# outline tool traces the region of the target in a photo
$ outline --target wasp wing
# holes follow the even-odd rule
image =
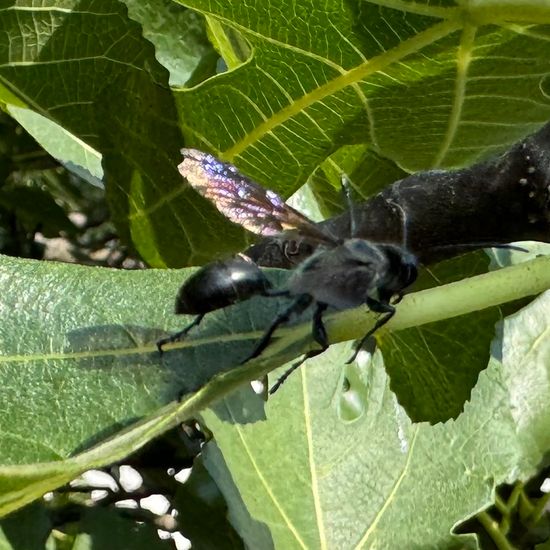
[[[213,203],[224,216],[255,234],[266,236],[276,235],[286,230],[296,230],[302,235],[311,239],[333,245],[338,243],[337,239],[326,233],[306,217],[288,205],[275,193],[258,185],[240,173],[235,166],[220,161],[212,155],[193,149],[185,148],[181,150],[185,160],[178,166],[179,171],[196,191]]]

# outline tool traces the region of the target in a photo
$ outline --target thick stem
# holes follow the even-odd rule
[[[383,330],[399,330],[447,319],[484,309],[538,294],[550,288],[550,257],[541,257],[527,262],[438,287],[407,295],[397,307],[397,313]],[[366,317],[372,322],[372,314],[360,308],[336,315],[327,323],[332,342],[359,338],[368,327]]]

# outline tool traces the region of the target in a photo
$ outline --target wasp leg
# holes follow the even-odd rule
[[[392,305],[395,305],[401,302],[404,296],[403,292],[399,292],[395,294],[392,300]]]
[[[256,357],[262,353],[268,345],[274,332],[279,326],[288,322],[293,314],[298,314],[304,311],[311,303],[313,298],[307,294],[301,295],[282,312],[278,315],[259,341],[250,355],[240,363],[243,364]]]
[[[325,327],[323,323],[322,316],[324,312],[328,306],[324,303],[318,302],[314,313],[313,318],[312,335],[316,342],[318,342],[323,349],[323,351],[327,349],[329,345],[328,342],[328,338]]]
[[[193,327],[198,326],[204,317],[206,313],[202,313],[197,316],[189,325],[182,330],[171,335],[167,337],[161,339],[156,342],[157,349],[162,356],[163,351],[162,347],[168,343],[176,342],[184,337]]]
[[[305,361],[322,353],[327,349],[323,349],[313,350],[305,354],[300,360],[295,363],[280,376],[275,383],[269,390],[269,395],[273,395],[282,385],[292,373],[300,367]]]
[[[316,342],[320,343],[321,349],[317,350],[312,350],[306,353],[299,361],[295,363],[289,368],[283,374],[269,390],[269,394],[272,395],[277,391],[290,375],[302,365],[305,361],[322,353],[329,347],[326,330],[322,321],[322,315],[328,306],[323,303],[317,303],[313,318],[313,323],[312,334]]]
[[[373,335],[376,331],[390,320],[394,315],[396,311],[395,307],[388,303],[381,302],[367,296],[366,304],[372,312],[386,314],[378,319],[372,329],[370,329],[360,341],[350,359],[345,363],[347,364],[351,363],[356,359],[357,355],[362,348],[368,338]]]
[[[262,295],[268,297],[276,297],[289,296],[290,292],[287,290],[267,289],[263,291]]]

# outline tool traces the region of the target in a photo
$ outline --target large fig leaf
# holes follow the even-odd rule
[[[379,152],[411,171],[438,166],[461,166],[531,130],[549,118],[550,104],[545,88],[550,67],[544,28],[535,25],[550,22],[550,14],[537,2],[521,2],[521,11],[510,2],[470,3],[457,6],[450,2],[390,3],[374,1],[319,4],[314,1],[286,6],[282,3],[202,0],[186,0],[185,4],[237,28],[251,45],[251,58],[238,69],[216,77],[198,87],[179,94],[178,102],[187,133],[197,145],[214,149],[262,183],[288,194],[304,181],[329,152],[345,144],[369,143]],[[519,51],[525,61],[518,72]]]
[[[550,343],[546,337],[550,296],[548,292],[523,311],[505,320],[493,346],[488,368],[482,372],[462,415],[443,424],[412,423],[392,393],[378,353],[371,362],[362,356],[356,365],[341,368],[350,351],[349,346],[333,346],[326,354],[307,363],[265,406],[242,391],[225,399],[203,415],[216,440],[206,449],[206,464],[225,495],[235,527],[249,547],[274,548],[477,548],[473,537],[453,535],[453,528],[493,502],[495,486],[532,477],[550,448],[549,424]]]
[[[154,344],[159,337],[190,322],[171,313],[176,290],[188,273],[165,270],[124,271],[6,258],[0,262],[0,281],[3,291],[0,307],[3,321],[0,330],[0,385],[2,389],[2,411],[0,428],[0,513],[7,513],[65,483],[87,469],[118,461],[180,421],[193,417],[247,381],[256,378],[293,359],[311,345],[309,317],[291,327],[281,328],[261,358],[238,367],[283,304],[276,300],[258,297],[208,316],[194,334],[186,340],[167,347],[161,357]],[[391,327],[402,328],[455,316],[541,291],[550,286],[549,261],[547,257],[408,296],[403,300]],[[374,318],[363,309],[330,315],[326,321],[331,341],[348,340],[362,335]],[[269,272],[275,285],[283,283],[286,272]],[[353,399],[347,414],[355,415]],[[284,424],[297,421],[289,415]],[[305,367],[301,373],[316,371]],[[325,384],[323,376],[316,383]]]
[[[298,6],[290,1],[186,0],[185,5],[207,16],[211,39],[231,69],[191,88],[170,91],[168,73],[159,64],[140,27],[117,0],[84,0],[77,3],[59,0],[46,9],[28,0],[4,0],[0,14],[0,29],[9,42],[0,48],[0,97],[11,113],[28,109],[55,122],[73,139],[75,160],[96,170],[98,154],[103,157],[108,195],[120,232],[152,266],[177,266],[202,262],[221,251],[243,247],[244,233],[219,216],[212,207],[183,186],[176,170],[184,133],[187,144],[209,150],[232,162],[253,178],[288,197],[334,152],[345,145],[365,145],[379,158],[408,171],[434,167],[463,166],[488,153],[499,150],[542,125],[550,116],[548,28],[550,9],[541,1],[431,2],[330,1],[322,4],[310,0]],[[138,17],[158,46],[159,58],[172,67],[178,65],[154,34],[160,20],[164,35],[174,37],[181,25],[187,55],[197,62],[192,83],[212,75],[212,51],[204,46],[191,18],[157,16],[158,11],[170,14],[168,6],[159,1],[156,12],[140,10],[130,1],[133,17]],[[373,190],[388,181],[382,175],[367,183]],[[52,132],[42,132],[38,139],[47,141]]]

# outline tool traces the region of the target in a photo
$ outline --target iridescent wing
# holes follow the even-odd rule
[[[286,230],[297,230],[300,234],[313,240],[333,245],[340,241],[324,232],[306,217],[288,205],[275,193],[258,185],[240,173],[235,166],[220,161],[212,155],[193,149],[185,148],[181,150],[185,160],[178,166],[179,171],[196,191],[213,203],[224,216],[255,234],[266,236],[276,235]]]

